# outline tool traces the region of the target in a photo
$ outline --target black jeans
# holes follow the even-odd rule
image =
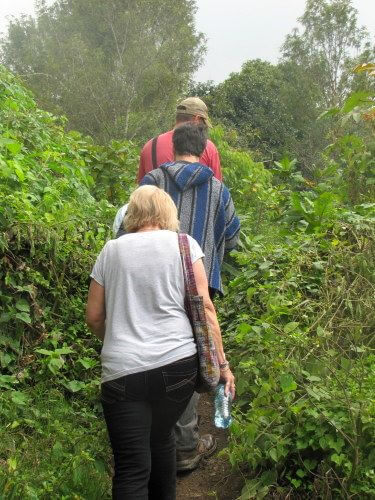
[[[114,500],[174,500],[176,496],[176,454],[173,427],[184,410],[193,394],[197,375],[197,356],[194,355],[159,368],[122,377],[102,384],[102,404],[115,461],[115,473],[113,479],[112,495]]]

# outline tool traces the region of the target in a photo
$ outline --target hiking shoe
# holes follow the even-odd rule
[[[177,450],[177,472],[183,472],[192,471],[196,469],[202,459],[208,457],[214,453],[217,447],[217,440],[210,434],[205,434],[200,437],[196,448],[192,450],[185,451],[181,451]]]

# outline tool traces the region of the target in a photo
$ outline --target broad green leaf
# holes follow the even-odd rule
[[[20,313],[16,313],[15,316],[16,318],[28,324],[31,324],[32,321],[28,313],[26,312],[18,312]]]
[[[42,349],[35,349],[35,352],[48,356],[52,356],[54,353],[54,351],[52,351],[44,349],[40,348]]]
[[[19,382],[17,378],[13,375],[0,375],[0,387],[6,388],[7,389],[11,389],[14,384],[18,384]]]
[[[271,470],[266,470],[266,471],[262,473],[262,475],[260,479],[262,485],[265,486],[270,486],[274,484],[276,484],[278,475],[276,468]]]
[[[331,436],[328,436],[327,439],[327,443],[329,447],[333,449],[338,453],[340,453],[345,444],[345,443],[343,439],[339,437],[336,439]]]
[[[48,362],[48,367],[51,372],[55,375],[56,375],[63,366],[65,362],[64,361],[62,358],[58,358],[52,357],[51,358]]]
[[[248,437],[249,443],[253,443],[256,436],[257,430],[258,430],[256,425],[252,423],[250,423],[246,425],[246,432]]]
[[[332,108],[326,111],[325,111],[318,116],[317,120],[318,120],[329,117],[337,115],[339,112],[340,114],[340,109],[338,108]]]
[[[311,471],[312,470],[316,467],[317,463],[318,462],[314,459],[305,459],[304,458],[303,463],[307,470]]]
[[[79,358],[78,361],[85,369],[89,369],[94,367],[98,364],[97,360],[89,358]]]
[[[236,384],[236,391],[239,396],[240,396],[248,391],[248,386],[249,388],[248,382],[244,377],[240,377],[242,378],[237,379]]]
[[[16,306],[17,309],[21,311],[28,312],[30,311],[30,307],[28,302],[25,299],[21,299],[17,301],[15,306]]]
[[[273,264],[274,263],[270,261],[266,261],[264,262],[259,265],[259,269],[264,270],[266,270],[270,268]]]
[[[306,387],[306,391],[310,396],[319,401],[320,401],[321,398],[319,394],[311,388],[310,387]]]
[[[330,456],[331,460],[338,465],[341,465],[343,461],[344,459],[345,461],[345,455],[343,454],[337,454],[335,453]]]
[[[325,330],[320,326],[318,326],[316,331],[318,336],[320,337],[324,337],[325,335]]]
[[[276,462],[278,461],[278,457],[277,450],[276,448],[272,448],[269,452],[270,457]]]
[[[297,385],[291,374],[287,373],[280,375],[280,384],[283,392],[287,393],[293,391],[297,388]]]
[[[86,385],[84,382],[75,380],[72,380],[67,383],[63,384],[73,393],[78,392],[83,389]]]
[[[11,398],[14,404],[22,406],[25,405],[29,400],[29,396],[24,393],[20,391],[12,391],[11,394]]]
[[[299,323],[297,322],[290,322],[284,326],[284,332],[286,333],[290,333],[296,329],[299,325]]]
[[[240,323],[242,324],[238,325],[237,330],[240,334],[247,334],[251,331],[252,327],[252,326],[246,323]]]
[[[15,357],[13,354],[11,355],[5,352],[0,351],[0,366],[3,368],[7,367],[15,358]]]
[[[312,267],[317,270],[320,271],[324,271],[324,262],[320,261],[316,261],[312,263]]]
[[[103,477],[105,474],[107,469],[107,465],[101,460],[96,459],[94,463],[95,468]]]
[[[59,348],[57,348],[54,352],[55,354],[60,355],[69,354],[74,353],[74,350],[69,347],[63,346],[65,347]]]
[[[291,481],[291,482],[296,489],[297,489],[301,486],[302,482],[301,480],[294,478]]]
[[[344,114],[351,112],[354,108],[363,103],[368,102],[370,97],[373,97],[374,93],[372,92],[359,91],[352,94],[347,98],[341,110]]]
[[[13,111],[19,111],[19,107],[18,102],[13,99],[9,98],[5,100],[3,106],[4,104],[4,108],[7,108]]]
[[[14,472],[17,468],[17,459],[15,457],[11,457],[7,459],[7,462],[8,468],[10,472]]]
[[[15,164],[14,166],[14,170],[17,176],[17,177],[21,183],[24,182],[26,177],[24,172],[22,168],[19,164]]]
[[[18,154],[21,150],[22,146],[22,144],[16,141],[11,141],[6,144],[7,149],[14,155]]]

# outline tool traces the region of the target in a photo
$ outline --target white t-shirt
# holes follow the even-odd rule
[[[101,353],[102,371],[102,382],[113,380],[122,376],[156,368],[191,355],[196,352],[191,326],[184,307],[185,287],[177,233],[165,230],[158,230],[126,234],[117,239],[107,242],[97,259],[91,275],[93,279],[105,288],[106,326],[104,342]],[[199,244],[192,238],[188,236],[193,263],[204,256]]]

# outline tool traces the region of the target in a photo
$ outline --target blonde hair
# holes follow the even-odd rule
[[[127,232],[136,232],[143,227],[147,225],[153,225],[158,226],[162,229],[174,231],[178,231],[179,227],[179,223],[177,215],[177,209],[172,199],[167,192],[155,186],[146,185],[138,188],[131,194],[126,214],[123,223],[124,227]]]

